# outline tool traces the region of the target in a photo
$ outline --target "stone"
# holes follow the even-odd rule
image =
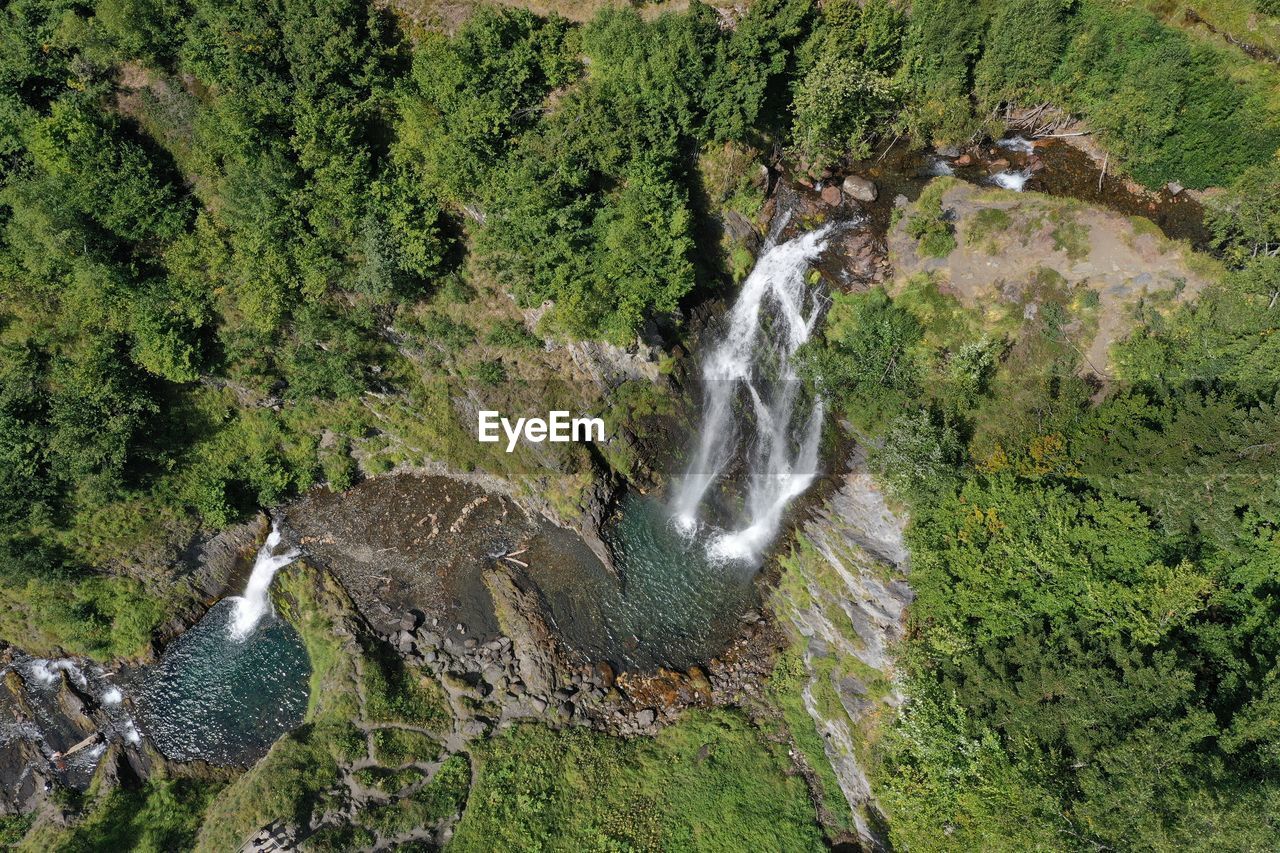
[[[547,709],[548,704],[545,700],[539,697],[530,697],[529,702],[534,711],[539,714],[543,713]]]
[[[953,145],[948,145],[936,148],[936,153],[940,156],[947,158],[955,158],[959,156],[960,152],[958,147]]]
[[[563,720],[568,720],[573,716],[574,710],[574,706],[572,702],[567,702],[567,701],[560,704],[557,709],[557,715]]]
[[[999,158],[992,161],[988,164],[989,171],[994,174],[994,173],[1006,170],[1010,167],[1010,161],[1005,158]]]
[[[653,724],[656,720],[656,712],[652,709],[643,709],[634,716],[637,724],[642,727],[647,727]]]
[[[826,204],[832,206],[838,205],[842,200],[842,196],[840,187],[833,185],[828,185],[823,187],[820,194],[822,201]]]
[[[842,187],[844,193],[854,199],[863,202],[874,202],[878,196],[878,188],[874,182],[858,176],[850,175],[843,180]]]
[[[515,696],[521,696],[525,694],[527,690],[526,686],[522,682],[516,681],[511,685],[510,690]]]
[[[959,156],[955,161],[956,166],[966,167],[972,165],[973,161],[972,155],[966,153]]]
[[[615,674],[613,668],[609,663],[601,661],[593,664],[592,667],[594,675],[594,680],[603,688],[610,688],[614,685],[615,679]]]
[[[408,610],[400,619],[399,627],[402,632],[412,632],[421,624],[425,618],[421,612],[416,610]]]
[[[476,648],[477,642],[475,638],[467,638],[463,644],[465,649],[472,650]]]
[[[1185,187],[1176,181],[1171,181],[1167,183],[1166,188],[1171,195],[1176,197],[1184,191]]]

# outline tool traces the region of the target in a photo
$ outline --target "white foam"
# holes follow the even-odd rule
[[[1029,170],[1016,171],[1012,170],[1007,170],[992,175],[991,181],[1002,188],[1018,192],[1022,192],[1031,175]]]
[[[734,457],[742,431],[735,405],[743,389],[750,396],[755,436],[749,459],[744,509],[745,527],[713,538],[707,550],[713,559],[755,559],[774,536],[787,503],[807,488],[815,476],[822,418],[821,402],[814,405],[798,449],[792,443],[793,420],[800,401],[800,384],[793,362],[796,351],[810,338],[821,309],[804,278],[811,262],[825,249],[830,224],[778,245],[769,240],[729,313],[724,335],[703,363],[703,417],[693,460],[679,481],[671,509],[674,527],[689,537],[699,529],[698,510],[706,494]]]
[[[257,554],[253,568],[243,594],[233,599],[236,605],[230,628],[233,637],[239,639],[246,637],[271,608],[268,591],[275,573],[295,560],[302,554],[297,548],[278,555],[273,553],[281,540],[281,534],[277,525],[273,523],[271,531]]]

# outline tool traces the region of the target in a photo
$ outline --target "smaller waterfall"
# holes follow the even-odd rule
[[[702,425],[693,458],[674,495],[672,511],[675,526],[690,537],[699,527],[698,510],[705,496],[735,458],[740,433],[749,426],[755,429],[748,455],[742,526],[730,532],[720,532],[709,542],[708,555],[715,559],[755,560],[776,533],[787,504],[809,486],[815,476],[823,415],[823,404],[817,400],[801,423],[797,423],[801,387],[792,362],[797,350],[811,335],[822,308],[804,280],[810,264],[825,248],[830,224],[777,245],[771,236],[729,313],[724,337],[709,355],[703,367],[704,401]],[[739,423],[734,406],[745,393],[744,406],[752,415],[751,423]]]
[[[277,524],[273,522],[271,531],[256,556],[254,565],[242,596],[233,598],[235,608],[230,624],[230,631],[233,638],[242,639],[247,636],[270,609],[268,591],[274,575],[282,568],[296,560],[302,553],[297,549],[291,549],[279,555],[273,553],[282,538]]]
[[[1023,170],[1008,170],[997,173],[991,177],[991,181],[1001,188],[1021,193],[1031,176],[1031,172],[1028,168]]]

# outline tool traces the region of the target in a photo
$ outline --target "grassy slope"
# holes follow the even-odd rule
[[[478,749],[476,786],[451,848],[460,851],[506,849],[579,850],[583,849],[752,850],[818,850],[823,846],[803,780],[789,774],[786,748],[734,711],[695,712],[654,739],[618,740],[580,729],[555,731],[531,724],[512,728]]]

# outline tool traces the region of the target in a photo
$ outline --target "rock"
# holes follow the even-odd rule
[[[536,713],[540,714],[544,712],[548,706],[548,704],[544,699],[534,696],[536,697],[529,697],[529,703]]]
[[[415,635],[409,630],[401,630],[398,635],[396,646],[402,652],[408,652],[415,648]]]
[[[516,681],[510,687],[510,692],[517,696],[521,696],[525,694],[527,690],[526,686],[522,682]]]
[[[435,648],[440,646],[441,638],[439,634],[431,631],[420,631],[417,635],[417,641],[420,646],[430,648]]]
[[[399,627],[402,632],[413,632],[423,621],[425,617],[420,611],[414,610],[409,610],[400,619]]]
[[[966,167],[972,165],[973,162],[973,158],[971,154],[966,153],[961,155],[954,161],[957,166]]]
[[[1171,181],[1167,183],[1166,188],[1171,195],[1176,197],[1184,191],[1185,187],[1176,181]]]
[[[647,727],[652,725],[656,720],[656,712],[652,709],[644,709],[636,713],[635,718],[637,724],[641,727]]]
[[[911,203],[905,194],[899,194],[895,196],[893,203],[895,209],[904,209]]]
[[[878,189],[875,183],[867,179],[858,176],[850,175],[843,180],[842,187],[844,193],[854,199],[863,202],[874,202],[878,196]]]
[[[1010,167],[1010,161],[1005,158],[999,158],[992,161],[988,165],[988,169],[992,174],[1006,170]]]
[[[526,583],[527,589],[521,587],[513,570],[507,566],[496,564],[484,571],[483,580],[492,597],[499,624],[510,638],[520,680],[536,693],[549,694],[557,685],[557,640],[542,615],[547,609],[536,586]]]
[[[615,681],[615,674],[611,665],[606,662],[601,661],[593,664],[592,668],[594,676],[594,680],[602,687],[607,689],[613,686]]]
[[[741,214],[735,211],[728,211],[723,220],[725,231],[732,240],[745,243],[752,242],[758,236],[752,223]]]
[[[572,718],[574,711],[574,706],[572,702],[565,701],[560,704],[557,709],[557,714],[560,719],[565,720]]]
[[[838,186],[832,185],[828,185],[823,187],[820,194],[822,201],[826,204],[832,206],[838,205],[842,200],[841,190]]]
[[[958,147],[953,145],[948,145],[936,148],[936,153],[940,156],[947,158],[955,158],[959,156],[960,152]]]

